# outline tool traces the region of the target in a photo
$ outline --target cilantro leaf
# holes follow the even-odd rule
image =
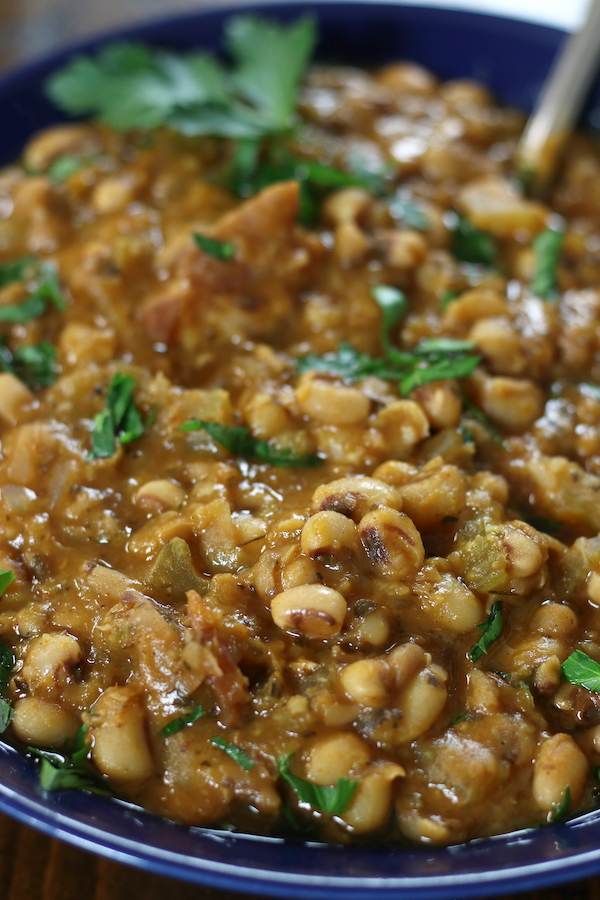
[[[14,580],[15,576],[13,572],[9,570],[4,570],[0,568],[0,597]]]
[[[0,370],[15,375],[32,390],[53,384],[57,378],[56,351],[51,344],[44,342],[34,345],[27,345],[19,348],[13,352],[8,349],[5,338],[0,337]]]
[[[194,722],[206,714],[202,706],[198,704],[189,712],[171,721],[161,729],[160,733],[163,737],[167,737],[173,735]]]
[[[346,778],[339,778],[335,786],[323,786],[306,780],[292,774],[289,770],[289,756],[278,760],[279,771],[282,778],[292,786],[300,801],[308,804],[315,809],[334,815],[344,815],[359,785],[359,781]]]
[[[197,247],[209,255],[219,260],[224,261],[230,260],[235,255],[235,243],[219,241],[197,232],[193,232],[193,238]]]
[[[372,375],[382,379],[399,381],[401,395],[405,396],[416,387],[439,380],[465,377],[473,373],[482,358],[471,353],[475,346],[472,342],[455,340],[451,338],[436,338],[422,341],[406,353],[390,348],[385,356],[377,358],[361,353],[346,342],[342,342],[338,351],[318,356],[311,354],[297,360],[297,368],[300,373],[312,370],[329,372],[350,381],[357,381]]]
[[[495,261],[498,250],[495,239],[489,234],[473,226],[466,217],[458,215],[453,237],[452,252],[456,259],[462,262],[475,264],[490,265]]]
[[[233,138],[258,137],[286,131],[292,126],[299,83],[316,41],[315,25],[312,17],[306,16],[288,25],[253,16],[237,16],[228,21],[224,42],[234,62],[229,72],[209,54],[168,52],[139,43],[123,42],[106,45],[95,58],[79,56],[46,81],[46,94],[64,111],[73,115],[92,115],[116,130],[151,129],[166,125],[187,135],[210,135]]]
[[[210,738],[210,743],[220,748],[232,759],[248,772],[257,764],[240,748],[221,737]]]
[[[594,660],[584,652],[580,650],[575,650],[562,664],[561,668],[563,675],[568,682],[581,686],[595,693],[600,693],[600,664]]]
[[[377,303],[382,313],[381,336],[381,343],[387,353],[391,348],[390,336],[391,329],[404,317],[408,308],[408,303],[405,293],[394,287],[382,284],[371,287],[371,294]]]
[[[483,623],[476,626],[483,632],[482,636],[469,653],[471,659],[473,663],[477,662],[482,655],[486,654],[490,646],[501,634],[503,627],[503,620],[502,611],[503,601],[495,601],[487,620]]]
[[[531,286],[533,294],[543,299],[552,299],[556,295],[557,287],[558,268],[564,237],[564,233],[550,229],[544,229],[534,240],[532,246],[536,260],[533,280]]]
[[[114,454],[116,441],[122,444],[132,442],[142,436],[145,427],[139,411],[134,402],[132,394],[136,383],[133,376],[116,373],[109,387],[105,407],[100,413],[96,414],[93,421],[92,452],[88,455],[87,460],[110,457]]]
[[[85,168],[93,164],[99,160],[99,156],[89,156],[67,155],[66,154],[56,158],[50,165],[46,172],[47,177],[54,183],[60,183],[65,181],[73,175]]]
[[[0,733],[4,733],[12,721],[14,714],[14,710],[10,703],[4,699],[0,697]]]
[[[190,420],[180,425],[180,430],[187,431],[204,430],[218,443],[224,447],[235,456],[247,458],[254,458],[274,466],[288,467],[297,466],[313,467],[321,464],[322,460],[318,456],[311,454],[297,454],[292,450],[278,447],[268,441],[256,439],[250,436],[248,428],[228,425],[200,420]]]
[[[105,796],[112,796],[112,792],[105,784],[102,778],[91,766],[88,762],[91,748],[84,742],[87,728],[84,724],[79,730],[73,741],[73,751],[70,755],[33,747],[27,747],[28,753],[40,760],[39,777],[40,785],[44,791],[57,791],[71,789],[85,790],[97,794]]]
[[[571,811],[571,803],[570,786],[567,783],[561,802],[553,805],[549,820],[552,823],[562,821],[570,815]]]
[[[396,197],[388,202],[388,207],[393,218],[409,229],[425,232],[429,231],[430,227],[430,221],[426,215],[415,202],[398,197]]]
[[[32,256],[27,256],[0,264],[0,289],[14,282],[22,281],[26,278],[31,267],[36,262],[36,258]]]
[[[45,313],[47,306],[51,303],[61,311],[66,310],[66,305],[56,273],[48,264],[37,264],[37,286],[24,302],[17,304],[7,304],[0,307],[0,323],[7,323],[12,324],[25,322],[39,317]],[[26,268],[22,269],[18,267],[15,271],[20,272],[24,277],[28,267],[34,264],[30,260]]]

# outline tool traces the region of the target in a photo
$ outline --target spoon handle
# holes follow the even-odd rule
[[[591,0],[584,23],[578,32],[568,38],[543,87],[533,112],[528,121],[519,145],[518,156],[520,178],[536,193],[540,193],[552,178],[561,147],[576,123],[598,67],[600,55],[600,0]]]

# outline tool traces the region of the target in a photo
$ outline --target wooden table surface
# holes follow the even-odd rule
[[[250,895],[188,885],[139,871],[116,862],[103,859],[43,835],[0,814],[0,900],[136,900],[164,900],[173,896],[180,900],[250,900]],[[66,41],[137,19],[201,7],[199,0],[0,0],[0,70],[59,46]],[[600,877],[572,883],[564,887],[510,895],[513,900],[600,900]]]

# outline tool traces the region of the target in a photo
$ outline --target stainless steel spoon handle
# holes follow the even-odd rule
[[[548,181],[553,175],[556,158],[562,143],[574,127],[598,67],[600,56],[600,0],[591,0],[584,23],[578,32],[568,38],[542,90],[535,108],[528,122],[520,142],[518,155],[520,172],[529,174],[538,186]]]

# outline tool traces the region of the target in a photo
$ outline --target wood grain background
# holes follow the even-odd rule
[[[184,884],[103,859],[56,840],[51,839],[0,814],[0,900],[172,900],[251,900],[249,895]],[[0,70],[14,65],[21,60],[33,58],[76,38],[143,18],[201,8],[204,4],[198,0],[0,0]],[[505,896],[504,900],[600,900],[600,879],[587,879],[564,887]]]

